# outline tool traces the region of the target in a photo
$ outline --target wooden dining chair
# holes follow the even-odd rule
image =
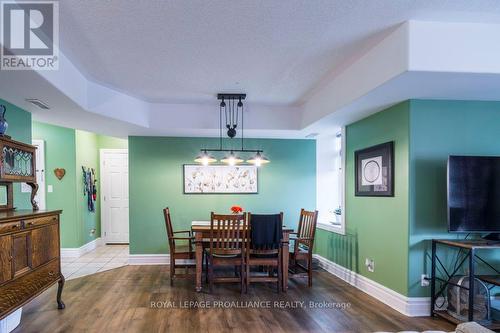
[[[177,264],[175,260],[183,260],[194,259],[194,253],[192,245],[194,239],[193,238],[190,230],[177,231],[173,231],[172,223],[169,209],[168,207],[163,210],[164,214],[170,253],[170,284],[172,287],[174,278],[186,278],[191,277],[194,275],[189,273],[189,268],[195,268],[195,264]],[[176,268],[185,268],[185,274],[176,274]],[[187,236],[182,237],[178,237],[177,234],[187,234]],[[188,244],[178,244],[182,242]]]
[[[290,234],[295,236],[289,237],[294,247],[290,251],[290,268],[294,271],[291,271],[290,277],[300,277],[305,275],[302,273],[297,273],[297,269],[301,269],[307,273],[308,282],[308,286],[312,288],[312,258],[315,234],[318,215],[318,211],[307,211],[301,208],[298,231]],[[302,265],[299,261],[305,262],[306,266]]]
[[[276,217],[279,219],[280,226],[279,231],[279,239],[277,243],[270,246],[270,248],[256,246],[251,237],[247,240],[246,247],[246,292],[248,292],[249,285],[253,282],[277,282],[277,289],[278,293],[281,291],[282,287],[282,241],[283,213],[275,215],[266,215],[265,217],[272,219]],[[253,266],[260,266],[269,267],[268,276],[260,274],[261,275],[251,275],[250,268]],[[248,224],[252,231],[256,224],[252,224],[252,215],[248,212]],[[273,271],[275,268],[277,271],[277,276],[274,276]],[[253,235],[251,231],[249,235]]]
[[[210,292],[212,292],[214,283],[240,282],[241,293],[244,289],[244,277],[245,273],[244,264],[244,252],[246,245],[248,228],[247,227],[247,216],[245,213],[240,215],[219,215],[212,212],[211,216],[209,240],[209,245],[206,251],[206,257],[208,264],[208,279]],[[214,277],[214,267],[227,267],[232,266],[239,269],[240,275],[218,277]]]

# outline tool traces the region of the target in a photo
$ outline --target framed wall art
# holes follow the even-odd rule
[[[385,196],[390,197],[394,196],[394,142],[389,142],[378,145],[357,151],[355,153],[355,196]]]
[[[235,166],[219,165],[210,165],[206,166],[200,165],[185,165],[184,166],[184,194],[258,194],[258,176],[257,167],[252,165],[239,165]]]

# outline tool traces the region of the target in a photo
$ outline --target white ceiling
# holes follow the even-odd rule
[[[199,0],[178,1],[152,0],[147,1],[127,0],[65,0],[60,2],[60,34],[62,51],[88,79],[147,101],[174,103],[202,103],[213,102],[215,93],[222,91],[245,91],[252,103],[272,105],[299,105],[306,101],[321,84],[322,79],[341,70],[382,39],[401,23],[409,19],[462,22],[500,23],[500,1],[494,0],[302,0],[219,0],[215,1]]]
[[[176,136],[218,136],[218,103],[215,97],[218,92],[246,92],[245,111],[245,132],[247,137],[304,138],[310,133],[331,134],[343,126],[400,101],[413,98],[500,100],[500,43],[500,0],[468,0],[437,1],[423,0],[295,0],[211,1],[60,0],[60,24],[61,50],[58,71],[0,71],[0,97],[31,112],[35,120],[121,137],[132,135]],[[39,98],[50,106],[50,110],[40,110],[26,102],[25,98]]]

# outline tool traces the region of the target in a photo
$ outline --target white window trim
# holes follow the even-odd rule
[[[318,229],[324,230],[342,235],[346,235],[346,212],[345,207],[346,197],[345,193],[346,185],[346,132],[345,127],[342,127],[341,131],[342,143],[341,152],[342,150],[341,159],[342,170],[341,187],[341,209],[342,213],[340,221],[340,224],[334,224],[330,222],[326,221],[318,221],[317,226]]]

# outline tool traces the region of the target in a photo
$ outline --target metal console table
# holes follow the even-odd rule
[[[449,279],[456,275],[463,263],[467,260],[469,269],[468,277],[469,279],[469,287],[458,286],[468,290],[474,290],[475,278],[494,286],[500,286],[500,273],[497,269],[475,254],[477,250],[496,250],[500,249],[500,243],[481,239],[477,240],[455,240],[433,239],[432,244],[431,285],[431,316],[437,315],[456,324],[461,323],[457,319],[449,315],[446,311],[438,310],[435,307],[436,299],[444,290],[448,284],[454,285]],[[467,251],[465,256],[460,260],[460,264],[455,266],[452,272],[449,272],[436,254],[437,246],[441,245]],[[492,275],[477,275],[475,265],[478,261],[489,267],[496,274]],[[436,276],[436,264],[438,263],[446,275],[448,276],[448,281]],[[473,309],[474,303],[474,293],[469,291],[468,298],[469,309]],[[492,322],[489,326],[492,330],[500,329],[500,323],[496,322]],[[474,321],[474,311],[468,310],[468,321]],[[440,289],[436,294],[436,281],[443,282]]]

